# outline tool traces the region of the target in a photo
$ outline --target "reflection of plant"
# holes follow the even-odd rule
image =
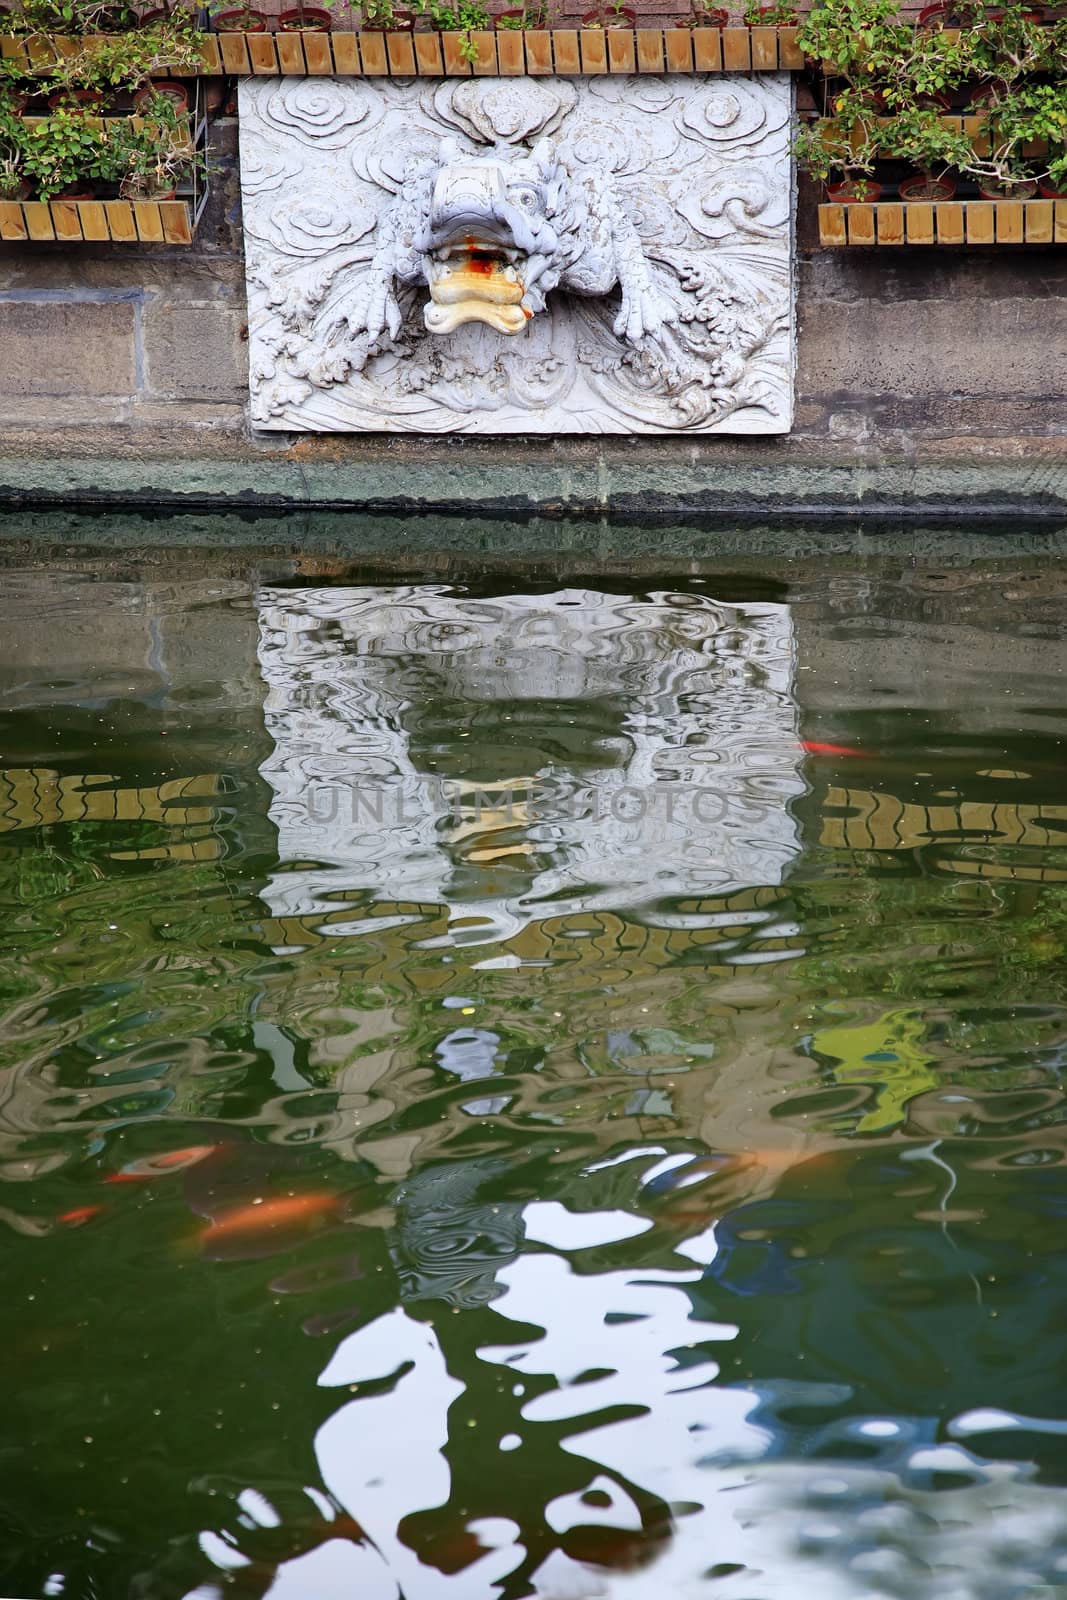
[[[932,1069],[934,1059],[926,1043],[927,1028],[922,1013],[906,1008],[893,1008],[867,1024],[822,1029],[812,1036],[811,1049],[837,1063],[832,1070],[835,1082],[851,1085],[872,1085],[875,1090],[874,1104],[855,1124],[856,1133],[887,1132],[905,1120],[910,1099],[936,1085],[937,1079]]]

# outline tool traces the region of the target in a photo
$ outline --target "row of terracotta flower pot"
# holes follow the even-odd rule
[[[337,22],[329,10],[314,5],[286,10],[275,17],[251,7],[242,7],[217,13],[212,20],[213,32],[232,32],[303,31],[331,31]],[[580,18],[580,27],[615,27],[633,29],[638,25],[638,12],[627,7],[608,4],[595,7]],[[699,9],[672,26],[694,26],[721,29],[731,26],[731,15],[725,8]],[[784,20],[781,5],[770,5],[738,21],[737,26],[795,26],[795,14]],[[519,27],[540,29],[550,26],[549,21],[533,22],[528,12],[522,8],[505,10],[490,19],[487,25],[509,29]],[[430,20],[406,9],[395,9],[387,23],[378,25],[386,32],[412,32],[421,21],[427,27],[438,26]]]
[[[86,181],[50,196],[51,199],[64,201],[111,200],[115,199],[164,201],[173,200],[177,195],[177,188],[161,189],[134,189],[123,185],[111,184],[94,185]],[[18,202],[39,199],[31,183],[26,180],[20,180],[16,189],[7,190],[0,187],[0,203],[10,201]]]
[[[189,93],[185,84],[172,80],[156,80],[126,97],[116,92],[110,97],[100,90],[65,88],[48,95],[38,109],[37,97],[25,93],[9,94],[4,102],[16,116],[37,116],[66,108],[77,107],[93,115],[120,115],[129,110],[136,114],[145,112],[157,98],[162,97],[172,104],[179,115],[189,109]]]
[[[955,198],[958,186],[957,180],[948,175],[937,176],[916,172],[896,184],[896,197],[905,202],[943,202]],[[1039,197],[1049,199],[1067,199],[1067,191],[1056,188],[1046,180],[1020,180],[1010,184],[976,183],[978,195],[987,200],[1023,200]],[[825,184],[827,199],[837,204],[872,203],[887,197],[885,185],[872,179],[846,179]]]
[[[944,28],[971,27],[974,23],[974,6],[966,7],[961,11],[955,0],[936,0],[919,11],[916,20],[917,28]],[[1022,13],[1023,19],[1036,24],[1049,24],[1062,19],[1065,13],[1065,7],[1061,0],[1052,0],[1051,4],[1040,4],[1029,7]],[[1002,7],[986,5],[983,9],[989,21],[1000,21],[1005,14]]]

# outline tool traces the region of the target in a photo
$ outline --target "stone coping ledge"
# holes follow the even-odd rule
[[[1067,200],[1036,199],[1027,201],[975,200],[933,202],[890,202],[823,204],[818,207],[819,243],[826,248],[898,245],[1067,245]]]
[[[855,520],[858,516],[995,521],[1020,516],[1067,525],[1067,459],[856,463],[812,460],[793,461],[613,462],[603,457],[569,462],[508,461],[506,448],[465,459],[452,449],[436,460],[384,459],[372,449],[349,461],[259,457],[197,460],[190,452],[166,460],[0,454],[0,506],[124,506],[130,509],[339,512],[438,512],[458,517],[522,515],[629,517],[648,523],[684,516],[738,520]]]
[[[170,68],[173,76],[219,75],[430,76],[560,75],[801,71],[806,61],[796,42],[797,28],[755,27],[700,28],[640,27],[635,30],[567,28],[457,32],[354,32],[204,33],[198,41],[201,55],[199,74]],[[0,35],[0,55],[31,71],[58,55],[70,54],[90,37]]]

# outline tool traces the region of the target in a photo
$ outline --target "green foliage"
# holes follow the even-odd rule
[[[549,18],[548,7],[544,0],[528,0],[522,7],[512,8],[522,13],[515,16],[499,16],[495,19],[497,28],[505,30],[539,29],[547,26]]]
[[[63,106],[41,121],[28,122],[21,144],[21,170],[39,197],[44,200],[73,188],[80,182],[105,181],[110,175],[107,169],[106,138],[102,130],[78,108]]]
[[[25,181],[43,201],[74,188],[104,184],[117,186],[121,193],[140,196],[171,190],[180,175],[203,162],[186,148],[186,120],[167,97],[156,93],[138,107],[138,119],[115,117],[101,122],[115,96],[137,94],[163,73],[193,67],[198,61],[195,20],[180,10],[147,26],[104,35],[90,31],[103,26],[113,27],[133,14],[121,7],[105,9],[94,0],[27,0],[16,16],[24,32],[36,34],[35,65],[32,75],[12,61],[0,61],[0,198],[18,197]],[[47,116],[26,118],[20,114],[25,97],[50,98],[63,97]],[[54,46],[49,53],[45,28],[54,32],[61,27],[81,36],[76,48],[66,52]],[[103,95],[102,103],[85,105],[77,98],[80,90]]]
[[[416,7],[419,14],[428,18],[436,28],[448,31],[484,30],[491,25],[491,15],[486,6],[478,0],[420,0]]]
[[[393,0],[363,0],[361,7],[362,27],[371,30],[387,30],[395,24],[396,8]]]
[[[805,18],[797,38],[805,53],[821,63],[827,78],[827,122],[801,130],[796,143],[797,158],[818,178],[837,170],[854,178],[872,174],[877,159],[903,160],[928,173],[954,168],[977,181],[1008,184],[1030,177],[1067,181],[1067,20],[1045,27],[1019,2],[995,12],[972,0],[954,8],[951,27],[918,28],[898,16],[896,0],[826,0]],[[986,113],[985,138],[979,142],[945,123],[945,96],[970,96],[973,110]],[[1038,141],[1047,142],[1047,156],[1038,156],[1031,147]]]
[[[796,5],[788,0],[766,0],[761,5],[761,0],[748,0],[743,15],[746,25],[753,26],[788,27],[796,24],[798,19]]]

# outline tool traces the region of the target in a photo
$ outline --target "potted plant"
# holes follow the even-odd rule
[[[216,32],[266,32],[269,28],[269,19],[265,13],[250,7],[241,7],[218,12],[214,18],[214,28]]]
[[[744,24],[749,27],[792,27],[798,24],[798,15],[795,0],[774,0],[769,4],[758,4],[756,0],[748,0],[743,15]]]
[[[882,186],[874,178],[874,166],[880,149],[878,117],[869,97],[858,94],[841,94],[834,102],[835,114],[832,118],[806,124],[794,139],[794,150],[798,163],[826,185],[828,199],[839,203],[872,202],[880,197]]]
[[[548,26],[549,20],[548,7],[544,0],[529,0],[529,3],[519,8],[507,9],[495,15],[494,24],[496,28],[504,30],[521,30],[542,29]]]
[[[957,172],[992,197],[1027,198],[1043,180],[1055,185],[1067,180],[1067,162],[1057,163],[1067,125],[1063,64],[1067,56],[1067,22],[1039,27],[1022,3],[991,10],[977,0],[953,0],[952,10],[929,14],[927,28],[913,29],[897,15],[897,0],[823,0],[799,27],[798,42],[807,55],[821,62],[828,81],[825,120],[803,130],[797,138],[797,156],[817,178],[842,173],[835,199],[868,198],[879,160],[904,161],[914,170],[898,185],[901,199],[944,200],[955,192]],[[976,141],[943,113],[955,100],[970,93],[984,108],[983,139]],[[1044,142],[1050,152],[1043,167],[1034,164],[1033,149]],[[945,19],[974,22],[957,33],[945,25]]]
[[[1028,177],[1007,177],[979,176],[978,181],[979,194],[984,198],[991,200],[1024,200],[1032,197],[1038,193],[1038,180]]]
[[[610,29],[615,28],[634,29],[637,25],[637,16],[634,10],[623,5],[620,0],[605,0],[605,2],[584,14],[581,19],[581,28],[592,29],[601,28]]]
[[[157,79],[139,89],[134,96],[134,105],[139,110],[146,110],[152,107],[157,98],[162,97],[171,103],[179,114],[187,111],[189,106],[188,90],[186,85],[176,80]]]
[[[44,201],[56,196],[81,197],[91,195],[96,183],[107,177],[107,137],[102,127],[77,107],[63,106],[38,122],[24,124],[20,153],[23,172],[33,191]]]
[[[109,131],[100,169],[109,182],[117,183],[120,197],[132,200],[156,200],[173,198],[179,180],[202,167],[202,157],[178,145],[174,137],[176,117],[165,101],[158,106],[160,120],[146,120],[139,128],[130,120],[116,122]]]
[[[473,59],[474,53],[469,36],[472,31],[481,31],[489,29],[493,19],[486,5],[480,0],[421,0],[419,10],[421,15],[425,16],[435,30],[446,32],[458,32],[468,34],[464,53],[469,52],[468,59]]]
[[[956,180],[945,171],[935,176],[931,171],[920,169],[907,175],[898,182],[898,195],[901,200],[907,202],[915,201],[938,202],[952,199],[956,192],[957,186]]]
[[[97,89],[77,88],[66,86],[47,96],[47,105],[50,110],[56,110],[69,105],[79,105],[88,110],[96,108],[96,114],[101,115],[105,97],[103,92]]]
[[[278,17],[278,26],[281,31],[330,31],[333,25],[333,18],[329,9],[316,6],[306,6],[301,3],[297,7],[283,10]]]
[[[409,32],[413,31],[417,18],[413,11],[396,7],[391,0],[362,0],[361,9],[361,28],[370,31],[398,31]]]
[[[729,11],[725,9],[705,6],[702,0],[691,0],[691,12],[680,20],[680,27],[720,29],[729,26],[730,16]]]

